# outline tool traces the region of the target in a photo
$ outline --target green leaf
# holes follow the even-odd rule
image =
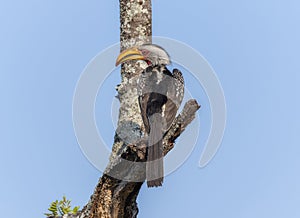
[[[65,214],[66,214],[70,212],[71,211],[70,207],[67,207],[63,208],[64,215]]]
[[[76,214],[78,211],[80,207],[79,206],[75,206],[72,211],[73,214]]]
[[[49,208],[47,209],[52,213],[44,213],[47,217],[52,216],[57,217],[59,213],[62,216],[66,214],[71,213],[76,214],[78,211],[80,207],[78,206],[77,206],[72,209],[71,208],[71,200],[68,200],[65,195],[64,195],[60,201],[57,200],[51,203]]]

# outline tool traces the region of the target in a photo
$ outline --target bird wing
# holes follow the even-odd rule
[[[149,134],[150,130],[149,120],[147,114],[153,115],[155,113],[160,113],[161,108],[162,117],[164,122],[163,129],[165,133],[168,130],[173,121],[182,102],[184,94],[184,80],[182,74],[178,69],[174,69],[172,74],[166,67],[159,66],[155,67],[150,66],[145,70],[144,70],[140,76],[138,84],[139,105],[140,107],[142,119],[145,127],[145,131]],[[158,79],[160,81],[158,84]]]
[[[182,102],[184,94],[184,82],[182,74],[178,69],[174,69],[172,74],[170,75],[172,76],[167,76],[165,83],[168,88],[167,89],[167,101],[163,108],[163,116],[166,123],[164,127],[164,132],[166,132],[170,127],[172,123],[176,116],[178,110]],[[166,67],[164,71],[168,71],[166,74],[168,75],[171,74]]]

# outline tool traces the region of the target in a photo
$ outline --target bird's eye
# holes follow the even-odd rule
[[[152,65],[152,62],[148,60],[146,60],[147,65]]]
[[[146,57],[148,56],[149,52],[148,50],[141,50],[143,56]]]

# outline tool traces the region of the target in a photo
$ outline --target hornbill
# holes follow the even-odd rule
[[[152,44],[145,44],[140,46],[130,48],[122,52],[118,57],[116,62],[116,66],[128,60],[144,60],[149,65],[144,71],[139,74],[138,83],[138,99],[145,131],[148,135],[146,174],[147,183],[148,187],[154,187],[161,186],[163,182],[163,178],[164,174],[163,169],[163,149],[162,140],[164,135],[170,127],[174,119],[182,101],[184,93],[184,80],[182,74],[178,69],[174,69],[172,73],[165,66],[171,63],[168,53],[160,46]]]

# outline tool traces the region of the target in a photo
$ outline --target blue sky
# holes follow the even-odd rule
[[[222,145],[212,162],[203,169],[197,167],[207,132],[209,111],[208,102],[201,89],[197,90],[193,85],[192,78],[187,81],[193,94],[203,106],[199,114],[202,131],[195,149],[188,160],[176,171],[167,178],[162,189],[147,189],[144,185],[138,199],[141,218],[183,217],[230,218],[300,217],[300,168],[299,149],[300,109],[299,96],[300,4],[297,0],[207,1],[163,1],[153,0],[153,34],[172,38],[185,42],[200,52],[214,68],[224,89],[227,106],[227,125]],[[72,98],[77,81],[86,64],[99,52],[119,40],[119,26],[118,1],[63,1],[14,0],[0,2],[0,78],[1,120],[0,124],[1,136],[0,170],[1,174],[0,189],[0,206],[2,217],[42,217],[50,202],[64,195],[73,200],[73,204],[83,206],[88,200],[101,174],[88,161],[82,153],[77,143],[72,124]],[[109,100],[115,94],[114,85],[119,82],[118,74],[113,74],[108,80],[103,97]],[[106,123],[108,143],[113,137],[113,128]],[[176,146],[184,146],[179,140]],[[102,107],[97,100],[96,108]]]

